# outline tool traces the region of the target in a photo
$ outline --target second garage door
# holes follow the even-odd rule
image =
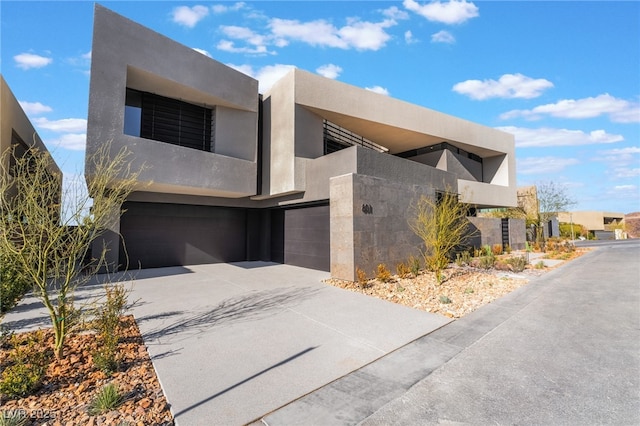
[[[284,210],[284,263],[299,266],[326,271],[330,271],[330,226],[329,205],[316,206]]]

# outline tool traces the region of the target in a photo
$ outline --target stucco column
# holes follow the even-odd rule
[[[353,188],[353,174],[349,174],[330,178],[330,242],[331,264],[330,269],[332,277],[351,281],[355,281],[354,244],[354,234],[353,229],[354,225]]]

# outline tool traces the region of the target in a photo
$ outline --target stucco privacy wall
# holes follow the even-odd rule
[[[479,248],[487,245],[492,246],[498,244],[502,245],[502,220],[498,218],[473,217],[468,218],[472,225],[470,232],[472,234],[469,241],[470,245]],[[508,245],[513,249],[520,250],[525,248],[526,235],[525,228],[525,221],[522,219],[508,219],[509,237]]]
[[[414,213],[412,208],[421,196],[434,197],[436,189],[429,185],[409,185],[371,176],[355,174],[332,177],[330,185],[330,210],[331,228],[330,232],[331,258],[331,273],[333,277],[352,281],[356,280],[356,268],[360,268],[370,277],[374,276],[378,264],[383,263],[394,272],[396,264],[407,261],[410,256],[420,257],[420,249],[422,242],[409,227],[409,221]]]
[[[113,153],[125,146],[132,151],[132,167],[137,170],[144,164],[146,168],[139,179],[145,191],[206,196],[233,197],[244,197],[256,194],[257,162],[258,91],[257,81],[239,72],[100,6],[95,5],[87,142],[87,158],[103,144],[110,141]],[[126,87],[214,109],[215,122],[213,152],[206,152],[123,134]],[[88,161],[85,174],[89,180],[94,169]]]

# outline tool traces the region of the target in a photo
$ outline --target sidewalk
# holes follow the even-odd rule
[[[422,424],[640,424],[640,242],[631,242],[603,247],[539,278],[499,300],[412,343],[351,374],[264,417],[263,423],[270,425],[313,424],[347,425]]]

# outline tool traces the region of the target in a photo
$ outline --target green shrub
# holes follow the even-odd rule
[[[45,374],[47,365],[50,357],[50,352],[42,350],[43,338],[42,330],[35,333],[29,333],[25,335],[12,335],[8,340],[8,344],[11,348],[9,353],[8,364],[0,377],[0,393],[10,398],[18,398],[30,395],[39,387]]]
[[[92,416],[103,414],[116,408],[121,405],[124,401],[123,395],[121,395],[116,385],[111,383],[104,386],[96,395],[89,406],[88,410],[88,414]]]
[[[384,264],[380,263],[382,264],[378,264],[376,277],[379,281],[383,282],[387,282],[391,280],[391,273]]]
[[[471,263],[471,255],[469,251],[466,250],[459,253],[456,253],[456,257],[455,261],[456,265],[460,267],[468,265],[472,264]]]
[[[561,222],[559,224],[560,236],[563,238],[572,238],[572,236],[577,239],[582,236],[587,237],[588,233],[589,233],[587,229],[581,225],[575,223],[574,222],[572,226],[571,223],[567,223]],[[573,235],[571,230],[573,226]]]
[[[446,257],[430,256],[425,256],[425,266],[427,270],[437,273],[438,280],[441,274],[439,272],[446,268],[448,266],[449,262]]]
[[[536,269],[544,269],[545,267],[545,265],[543,261],[540,261],[536,263],[535,266]]]
[[[108,375],[118,370],[117,349],[120,331],[119,327],[120,323],[120,318],[126,310],[128,293],[123,284],[113,284],[115,285],[105,287],[105,302],[97,310],[94,322],[94,326],[100,337],[101,343],[101,347],[93,356],[94,365],[99,369]]]
[[[28,418],[26,412],[21,410],[12,410],[0,412],[0,426],[27,426]]]
[[[408,263],[410,270],[413,275],[417,277],[419,275],[421,267],[419,259],[413,256],[409,256]]]
[[[452,303],[452,301],[448,296],[444,295],[440,295],[439,298],[440,302],[444,304],[448,304]]]
[[[95,367],[109,376],[118,371],[119,365],[115,351],[110,347],[103,346],[96,352],[92,356]]]
[[[42,368],[33,364],[13,364],[5,369],[2,374],[0,382],[0,393],[10,398],[20,398],[30,395],[38,388],[41,383],[44,373]]]
[[[495,258],[492,254],[491,256],[483,256],[478,259],[478,267],[482,269],[492,269],[495,263]]]
[[[7,312],[16,305],[16,304],[30,288],[29,282],[25,277],[18,263],[11,256],[3,252],[0,256],[0,316]]]
[[[524,256],[515,256],[517,257],[512,257],[505,260],[505,262],[511,266],[514,272],[521,272],[525,269],[528,262]]]

